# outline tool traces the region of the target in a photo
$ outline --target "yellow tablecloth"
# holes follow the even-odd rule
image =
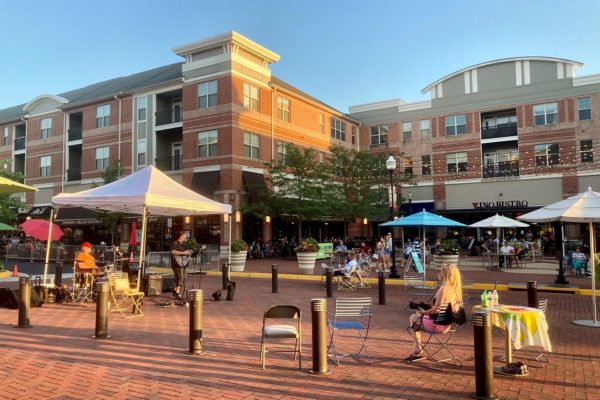
[[[544,313],[540,309],[521,306],[500,305],[489,309],[491,313],[491,322],[492,324],[508,331],[515,349],[519,349],[526,346],[538,346],[551,353],[552,348],[548,333],[548,327]]]

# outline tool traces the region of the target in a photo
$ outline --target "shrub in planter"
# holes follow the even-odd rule
[[[456,240],[446,239],[441,241],[440,245],[436,247],[435,255],[445,256],[450,255],[459,255],[460,251],[460,247]]]
[[[300,245],[296,248],[296,252],[298,253],[313,252],[318,252],[319,248],[319,246],[318,242],[314,239],[310,237],[307,238],[302,240],[301,239]]]
[[[231,251],[234,252],[247,251],[249,248],[248,244],[243,240],[241,239],[237,239],[232,241],[231,246]]]

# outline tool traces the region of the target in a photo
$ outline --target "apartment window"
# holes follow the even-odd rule
[[[356,126],[352,126],[351,129],[351,135],[352,145],[354,145],[356,144],[357,128]]]
[[[412,123],[410,122],[403,122],[402,126],[403,138],[403,142],[411,142],[412,140]]]
[[[580,143],[581,163],[592,163],[593,161],[593,154],[592,141],[591,139],[587,139],[585,140],[581,140]]]
[[[213,107],[217,105],[217,80],[211,80],[213,81],[203,82],[198,85],[198,108],[202,109],[203,108]]]
[[[283,121],[290,122],[290,100],[282,97],[278,97],[278,113],[279,119]]]
[[[535,145],[535,160],[536,166],[544,166],[557,165],[560,163],[559,152],[559,146],[557,142],[552,144],[545,144]]]
[[[109,165],[109,146],[105,147],[96,148],[96,170],[104,171]]]
[[[144,140],[138,140],[137,147],[137,164],[138,168],[147,165],[147,143],[146,139],[142,139]]]
[[[413,165],[413,161],[412,157],[403,157],[403,169],[404,175],[408,177],[412,177],[414,174]]]
[[[319,114],[319,132],[324,135],[325,131],[324,114]]]
[[[106,105],[98,106],[96,108],[96,128],[99,128],[106,127],[110,126],[110,106],[111,105],[107,104]]]
[[[3,132],[3,142],[2,142],[4,146],[8,145],[9,141],[9,129],[8,127],[4,127]]]
[[[431,155],[422,155],[421,158],[421,163],[422,167],[421,174],[424,175],[431,175]]]
[[[259,159],[260,147],[259,135],[252,133],[244,133],[244,156],[250,158]]]
[[[279,142],[278,145],[278,162],[281,164],[285,165],[287,154],[287,148],[285,143],[283,142]]]
[[[137,120],[140,121],[145,121],[147,118],[147,96],[137,97]]]
[[[50,176],[51,172],[51,156],[43,156],[39,158],[40,164],[40,177],[46,177]]]
[[[201,132],[198,135],[198,140],[199,146],[198,151],[199,157],[212,157],[217,156],[218,150],[218,134],[217,130],[213,130],[209,131]]]
[[[578,101],[578,113],[579,119],[580,121],[585,120],[590,120],[591,118],[591,100],[588,96],[584,98],[579,98]]]
[[[371,127],[371,144],[374,145],[384,144],[387,143],[389,127],[388,125],[379,125],[381,126],[377,126]]]
[[[533,109],[534,125],[538,126],[555,124],[559,122],[558,117],[558,107],[556,102],[552,103],[548,103],[535,105],[534,104]]]
[[[449,116],[445,118],[445,128],[446,136],[452,136],[460,134],[466,134],[466,114],[461,114],[459,115]]]
[[[447,154],[447,172],[452,173],[467,172],[467,152],[459,152],[457,153],[451,153]]]
[[[46,118],[41,120],[40,139],[45,139],[51,136],[52,136],[52,119],[50,118]]]
[[[259,88],[248,83],[244,83],[244,108],[255,111],[259,111]]]
[[[429,140],[431,137],[430,126],[430,122],[429,118],[424,120],[420,120],[420,131],[421,139],[424,140]]]
[[[331,120],[331,137],[341,141],[345,141],[345,139],[346,123],[340,120],[338,120],[332,117]]]

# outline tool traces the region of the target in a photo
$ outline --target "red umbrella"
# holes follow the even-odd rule
[[[137,229],[136,222],[133,222],[131,226],[130,233],[129,247],[135,247],[137,244]]]
[[[48,238],[49,223],[47,220],[39,219],[30,219],[21,224],[21,227],[25,234],[39,240],[47,240]],[[52,223],[51,234],[51,240],[55,241],[60,239],[64,234],[61,228],[57,224]]]

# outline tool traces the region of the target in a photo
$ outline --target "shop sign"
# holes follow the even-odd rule
[[[478,209],[502,208],[528,207],[528,200],[513,200],[511,201],[495,201],[489,202],[473,202],[473,208]]]

